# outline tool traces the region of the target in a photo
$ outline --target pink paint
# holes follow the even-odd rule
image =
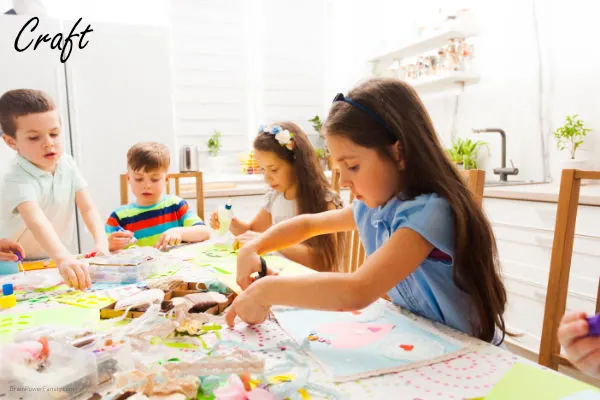
[[[322,325],[317,328],[317,332],[333,335],[331,342],[334,348],[358,348],[375,342],[379,340],[393,329],[394,324],[379,324],[357,323],[332,323]]]

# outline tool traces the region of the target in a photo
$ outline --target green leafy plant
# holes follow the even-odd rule
[[[221,141],[222,132],[215,130],[213,134],[209,139],[207,143],[208,151],[209,155],[217,157],[219,153],[222,146]]]
[[[313,127],[317,133],[319,133],[320,136],[322,136],[321,132],[322,126],[322,122],[320,119],[319,115],[317,114],[315,117],[307,121],[311,122]]]
[[[318,114],[311,119],[307,121],[312,124],[314,129],[319,135],[319,146],[315,150],[317,155],[319,159],[327,159],[330,154],[323,136],[321,132],[323,124]]]
[[[568,149],[571,159],[575,159],[575,155],[576,151],[583,142],[583,138],[592,130],[584,127],[582,120],[579,119],[577,114],[571,116],[567,116],[564,125],[555,130],[553,134],[557,144],[557,148],[561,151]]]
[[[478,164],[477,159],[480,147],[485,146],[489,150],[489,146],[487,142],[483,141],[473,141],[470,139],[465,139],[457,138],[453,143],[452,147],[447,150],[453,162],[463,166],[464,169],[478,169]]]

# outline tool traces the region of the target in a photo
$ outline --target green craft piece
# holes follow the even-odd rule
[[[14,334],[26,328],[43,325],[60,326],[70,326],[79,327],[90,324],[94,326],[99,322],[99,314],[97,310],[81,308],[63,305],[59,305],[54,308],[35,310],[25,312],[8,314],[0,319],[0,343],[7,343],[12,341]]]
[[[541,369],[539,366],[529,365],[521,363],[515,363],[493,388],[484,400],[502,400],[506,399],[515,400],[546,399],[544,400],[559,400],[567,396],[574,395],[580,392],[591,390],[600,393],[598,389],[583,382],[574,379],[553,371]]]

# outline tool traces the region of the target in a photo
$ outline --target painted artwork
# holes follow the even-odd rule
[[[346,381],[419,367],[452,358],[469,351],[467,347],[452,338],[402,314],[386,301],[381,300],[362,310],[349,312],[335,312],[308,310],[286,307],[273,307],[273,313],[284,331],[291,335],[296,342],[307,347],[307,351],[329,371],[335,381]]]

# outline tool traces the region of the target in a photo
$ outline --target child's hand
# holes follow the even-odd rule
[[[118,231],[110,234],[108,238],[109,250],[111,251],[115,251],[123,249],[129,245],[132,237],[133,237],[133,232],[129,231]]]
[[[216,210],[212,212],[210,218],[210,223],[209,221],[210,227],[214,230],[218,230],[220,227],[220,223],[218,219],[218,211]]]
[[[19,252],[24,259],[25,253],[23,249],[19,243],[11,241],[7,239],[0,239],[0,261],[18,261],[18,258],[15,252]]]
[[[251,241],[260,235],[260,233],[252,231],[247,231],[242,234],[235,237],[235,239],[239,244],[239,248],[243,247],[243,246]]]
[[[86,262],[82,260],[78,260],[71,257],[57,261],[59,271],[65,283],[70,286],[76,289],[85,290],[91,286],[91,282]]]
[[[157,242],[154,247],[159,249],[164,250],[169,246],[175,246],[181,244],[182,240],[182,236],[180,228],[171,228],[164,232],[161,236]]]
[[[261,271],[261,263],[260,258],[256,252],[248,247],[240,248],[237,259],[237,277],[236,282],[244,291],[256,280],[252,275]],[[278,275],[278,272],[267,266],[267,275]]]
[[[249,324],[257,324],[265,321],[268,315],[270,306],[262,301],[261,294],[263,291],[259,281],[253,285],[247,290],[238,295],[232,304],[229,308],[225,318],[228,325],[232,328],[235,324],[236,315],[245,322]]]
[[[239,221],[236,217],[233,217],[230,224],[230,231],[235,231],[237,232],[245,230],[243,229],[247,229],[249,228],[245,227],[243,223]]]
[[[110,254],[109,248],[107,247],[107,243],[106,245],[102,244],[95,244],[92,250],[92,253],[96,253],[97,256],[107,255]]]
[[[563,317],[558,332],[559,341],[565,350],[568,358],[575,366],[583,372],[593,377],[600,378],[600,337],[588,337],[589,327],[586,318],[586,314],[582,312],[568,312]]]

